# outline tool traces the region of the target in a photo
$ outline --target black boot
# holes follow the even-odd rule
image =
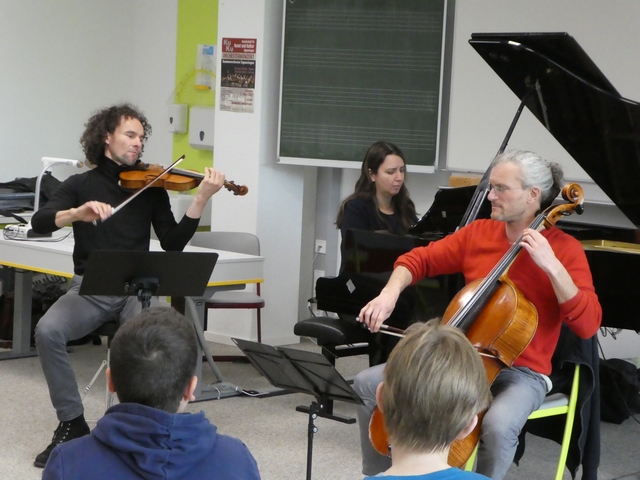
[[[44,451],[38,454],[34,462],[35,467],[44,468],[49,457],[54,448],[58,445],[73,439],[81,437],[90,433],[90,429],[83,416],[83,414],[69,421],[60,422],[54,433],[51,443]]]

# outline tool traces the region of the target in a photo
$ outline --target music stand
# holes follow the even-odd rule
[[[92,251],[89,256],[79,293],[81,295],[137,296],[144,308],[148,308],[152,296],[170,296],[183,297],[203,295],[218,257],[218,253],[188,252],[111,251]]]
[[[183,302],[183,298],[201,297],[204,293],[218,258],[218,252],[160,252],[138,251],[93,251],[89,256],[79,293],[81,295],[137,296],[143,308],[149,308],[152,296],[171,296],[173,306],[192,322],[199,341],[198,363],[196,371],[199,381],[195,393],[196,401],[225,398],[242,394],[240,388],[225,382],[208,349],[197,313],[192,301]],[[210,389],[202,385],[202,360],[203,352],[216,378],[216,382]]]
[[[362,400],[329,361],[322,354],[283,347],[273,347],[268,345],[235,338],[231,338],[234,342],[243,352],[252,364],[273,386],[296,392],[309,394],[314,396],[316,401],[312,402],[308,410],[308,427],[307,480],[311,479],[313,436],[318,430],[314,423],[314,419],[321,414],[326,407],[326,400],[339,400],[351,403],[362,404]]]

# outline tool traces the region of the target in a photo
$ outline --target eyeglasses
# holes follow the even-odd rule
[[[494,190],[496,194],[501,195],[507,192],[516,188],[518,188],[522,189],[527,188],[522,186],[518,187],[511,187],[500,185],[495,185],[489,184],[488,187],[489,187],[489,191]]]

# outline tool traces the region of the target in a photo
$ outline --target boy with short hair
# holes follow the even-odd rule
[[[110,367],[106,370],[109,389],[117,394],[120,403],[110,408],[89,435],[60,444],[53,450],[43,473],[43,480],[84,478],[101,479],[127,479],[131,478],[162,479],[180,478],[256,480],[260,478],[256,462],[247,448],[240,440],[219,434],[202,412],[193,414],[183,413],[188,402],[195,400],[193,393],[197,384],[196,369],[198,350],[194,329],[181,314],[169,307],[152,307],[144,310],[138,315],[121,326],[112,341]]]
[[[450,447],[454,440],[463,438],[473,430],[478,420],[478,414],[488,407],[491,399],[486,373],[479,355],[461,331],[451,326],[440,324],[437,319],[424,324],[415,324],[407,329],[406,335],[392,352],[384,370],[384,381],[377,388],[377,404],[382,412],[392,454],[392,467],[379,475],[391,478],[410,476],[416,480],[487,479],[485,476],[450,467],[447,462]]]

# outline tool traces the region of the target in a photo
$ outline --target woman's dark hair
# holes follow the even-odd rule
[[[107,134],[113,134],[123,118],[130,118],[137,119],[143,126],[145,139],[151,135],[152,129],[145,116],[131,104],[125,103],[106,108],[97,112],[89,119],[85,125],[85,130],[80,139],[80,143],[83,149],[87,161],[95,166],[100,163],[104,157],[105,145],[105,141]],[[144,141],[141,146],[140,158],[144,149]]]
[[[406,161],[404,155],[400,148],[390,142],[378,141],[370,146],[365,155],[361,168],[361,173],[356,183],[354,192],[344,200],[340,206],[336,221],[337,228],[341,227],[344,215],[344,210],[346,203],[353,199],[358,198],[371,199],[378,206],[375,183],[371,181],[370,174],[372,173],[377,174],[380,167],[388,155],[396,155],[402,159],[406,165]],[[415,220],[416,214],[415,206],[409,195],[408,191],[404,183],[399,191],[391,200],[394,210],[400,217],[403,225],[407,231]],[[384,218],[380,214],[377,207],[376,212],[384,222]]]

